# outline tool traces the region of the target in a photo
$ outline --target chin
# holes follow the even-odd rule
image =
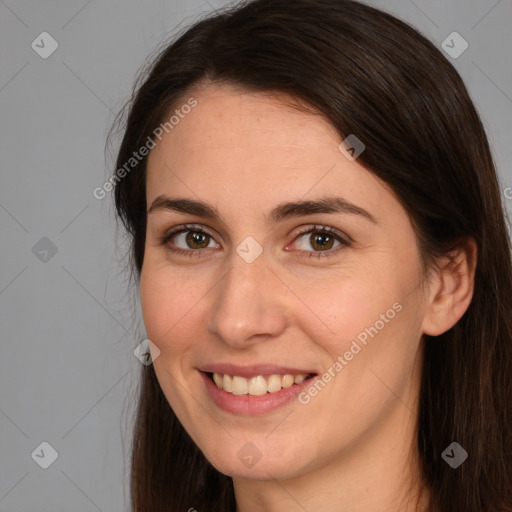
[[[298,461],[276,456],[274,452],[273,457],[266,457],[264,452],[257,452],[249,443],[240,450],[222,455],[217,454],[212,457],[206,456],[210,463],[221,473],[234,478],[263,481],[280,480],[285,480],[297,476],[302,472],[298,469],[302,467]]]

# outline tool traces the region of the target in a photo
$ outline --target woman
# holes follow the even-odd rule
[[[132,505],[134,511],[410,511],[453,512],[511,511],[511,378],[512,362],[511,325],[512,269],[509,242],[495,169],[482,125],[460,77],[440,52],[411,27],[383,12],[351,0],[256,0],[200,21],[159,54],[132,99],[114,176],[116,209],[132,239],[131,259],[140,287],[142,311],[154,363],[143,367],[132,458]]]

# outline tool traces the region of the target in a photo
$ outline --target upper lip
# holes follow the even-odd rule
[[[240,376],[246,378],[250,378],[261,375],[267,375],[276,374],[281,375],[290,374],[294,375],[305,374],[315,374],[315,372],[311,370],[300,369],[295,367],[288,367],[271,364],[238,365],[227,363],[217,363],[215,364],[207,364],[201,367],[200,370],[207,373],[213,373],[226,374],[232,376]]]

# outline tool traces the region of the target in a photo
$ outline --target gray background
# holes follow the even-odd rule
[[[141,363],[133,356],[133,349],[141,341],[140,318],[127,292],[121,251],[116,251],[116,233],[110,193],[102,201],[93,198],[92,189],[102,185],[112,168],[112,158],[104,153],[106,136],[116,113],[129,96],[135,74],[158,45],[183,26],[225,3],[220,0],[74,1],[0,0],[1,73],[0,78],[0,137],[2,164],[0,187],[1,262],[0,273],[1,348],[0,375],[0,512],[65,511],[128,511],[128,458],[131,419]],[[510,0],[387,0],[370,2],[412,23],[439,47],[449,34],[458,31],[470,46],[453,63],[463,77],[480,112],[489,135],[509,211],[512,198],[512,144],[512,73],[510,64],[512,5]],[[42,469],[30,455],[45,440],[58,452],[58,457],[48,469]],[[56,51],[44,60],[30,45],[45,30],[59,43]],[[50,454],[44,447],[37,450],[41,460]]]

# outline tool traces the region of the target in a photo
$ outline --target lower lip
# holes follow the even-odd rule
[[[202,378],[205,383],[208,394],[215,404],[222,409],[228,412],[243,415],[259,415],[271,412],[291,402],[307,387],[314,381],[315,377],[310,378],[299,384],[295,384],[288,388],[284,388],[277,392],[263,395],[254,396],[249,394],[243,395],[236,395],[225,391],[217,387],[208,374],[200,372]]]

